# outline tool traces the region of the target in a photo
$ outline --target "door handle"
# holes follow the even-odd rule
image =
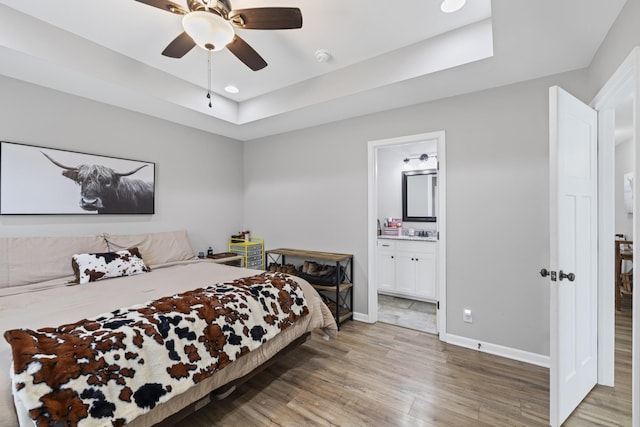
[[[550,271],[545,268],[542,268],[539,273],[540,273],[541,276],[544,277],[550,276],[551,281],[556,281],[556,272],[554,271]]]
[[[554,271],[550,271],[545,268],[542,268],[539,273],[542,277],[546,277],[550,276],[551,280],[552,281],[556,281],[556,272]],[[564,273],[561,269],[558,274],[560,282],[561,280],[567,279],[571,282],[575,280],[575,274],[573,273]]]
[[[563,279],[567,279],[571,282],[573,282],[575,279],[575,275],[574,273],[570,273],[566,274],[561,269],[559,272],[559,280],[562,281]]]

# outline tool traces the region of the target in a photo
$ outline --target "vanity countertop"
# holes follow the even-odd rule
[[[412,236],[404,235],[393,236],[391,235],[377,235],[378,239],[399,240],[425,241],[428,242],[437,242],[437,238],[435,237]]]

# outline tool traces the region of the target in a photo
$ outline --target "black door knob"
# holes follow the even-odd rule
[[[572,282],[573,281],[575,280],[575,274],[573,273],[565,274],[561,269],[559,272],[559,278],[561,282],[563,279],[567,279]]]

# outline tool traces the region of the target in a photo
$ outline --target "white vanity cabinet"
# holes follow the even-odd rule
[[[429,241],[378,239],[377,268],[377,283],[379,292],[394,295],[431,301],[437,301],[436,272],[436,248],[437,242]]]
[[[436,242],[412,241],[396,241],[396,279],[395,288],[397,292],[426,299],[436,300]]]

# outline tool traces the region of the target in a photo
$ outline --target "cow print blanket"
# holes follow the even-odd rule
[[[117,310],[105,315],[54,328],[9,330],[3,334],[12,347],[14,370],[13,377],[14,391],[38,426],[120,426],[200,382],[273,337],[309,312],[302,290],[291,277],[278,273],[264,273],[258,275],[194,290],[152,301],[143,305]]]

